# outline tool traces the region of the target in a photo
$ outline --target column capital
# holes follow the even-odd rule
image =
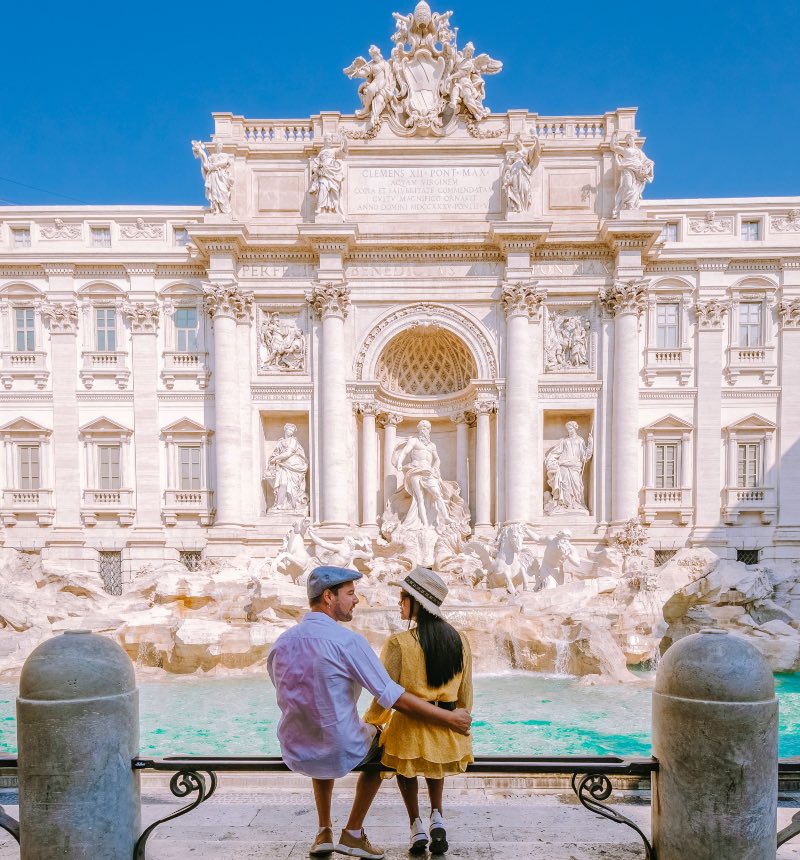
[[[471,427],[475,422],[475,417],[473,413],[465,411],[461,411],[450,416],[450,420],[457,425],[464,424]]]
[[[524,315],[533,320],[538,321],[541,317],[541,308],[547,294],[545,289],[537,286],[537,282],[533,280],[518,282],[504,282],[502,289],[501,301],[507,318]]]
[[[627,313],[634,313],[638,317],[645,311],[647,281],[632,279],[628,281],[619,281],[607,288],[601,288],[599,295],[601,303],[606,313],[613,317]]]
[[[497,400],[482,400],[480,401],[476,401],[472,407],[477,416],[481,414],[487,415],[496,411],[498,407]]]
[[[378,416],[380,409],[380,405],[373,401],[369,401],[367,402],[353,402],[353,409],[354,413],[366,416]]]
[[[713,330],[722,330],[724,323],[724,317],[729,308],[729,303],[725,301],[716,299],[701,301],[697,301],[695,305],[695,312],[699,329],[708,331]]]
[[[785,300],[779,303],[778,308],[778,312],[782,329],[800,329],[800,297],[795,299]]]
[[[66,302],[62,303],[42,303],[40,310],[43,318],[48,321],[51,334],[77,334],[79,311],[77,303],[71,302]]]
[[[122,305],[122,315],[128,320],[133,334],[156,334],[158,326],[160,314],[160,306],[156,303],[134,302],[127,302]]]
[[[306,299],[317,316],[321,319],[332,317],[337,317],[343,320],[347,317],[350,305],[350,290],[344,282],[317,282],[313,286],[311,291],[306,294]]]
[[[228,317],[233,319],[237,322],[245,322],[251,319],[254,296],[252,291],[242,289],[234,281],[224,284],[208,284],[203,287],[205,310],[213,320],[219,317]]]
[[[390,412],[382,412],[379,416],[379,423],[381,427],[385,428],[388,426],[398,426],[403,420],[403,416],[399,414]]]

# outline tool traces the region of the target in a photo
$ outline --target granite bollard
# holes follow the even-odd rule
[[[17,705],[20,812],[21,860],[129,860],[140,831],[140,804],[139,775],[132,770],[131,759],[138,754],[138,699],[133,664],[122,648],[110,639],[84,631],[68,631],[41,644],[30,654],[22,670]]]
[[[772,673],[766,660],[751,644],[722,630],[706,630],[677,641],[665,654],[659,666],[653,696],[653,753],[659,762],[659,771],[653,782],[652,808],[654,849],[659,860],[774,860],[776,853],[776,819],[778,776],[778,706]]]

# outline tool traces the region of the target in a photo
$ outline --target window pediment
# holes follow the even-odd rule
[[[115,421],[103,416],[86,424],[79,428],[79,433],[83,436],[87,437],[100,436],[113,437],[117,438],[131,435],[133,431]]]
[[[754,413],[748,416],[730,424],[725,428],[727,432],[753,432],[764,433],[770,431],[776,431],[777,425],[763,417]]]
[[[187,417],[184,417],[168,425],[161,430],[162,434],[169,435],[183,435],[187,436],[192,435],[198,437],[211,435],[212,431],[195,421]]]
[[[672,414],[668,415],[642,428],[643,432],[662,433],[680,433],[692,431],[694,428],[692,424]]]
[[[29,419],[21,417],[10,422],[0,428],[0,432],[5,438],[23,436],[27,435],[34,436],[50,435],[53,431]]]

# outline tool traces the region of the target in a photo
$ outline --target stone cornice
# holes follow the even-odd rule
[[[540,244],[546,239],[552,227],[552,222],[537,221],[529,222],[491,222],[488,240],[505,254],[516,251],[526,251],[532,254]]]
[[[157,265],[153,263],[134,263],[132,264],[127,264],[123,267],[129,277],[136,276],[155,277],[157,270]]]
[[[344,282],[317,282],[313,287],[311,291],[306,294],[306,299],[317,316],[321,319],[332,317],[337,317],[343,320],[347,317],[350,305],[350,291]]]
[[[312,401],[314,388],[312,383],[299,383],[287,384],[251,385],[251,399],[257,401]]]
[[[647,253],[660,237],[663,223],[643,218],[636,220],[624,219],[607,219],[602,222],[599,233],[599,239],[614,251],[625,249],[641,249],[643,253]]]
[[[313,249],[317,253],[338,253],[344,255],[355,245],[359,235],[358,226],[351,224],[300,224],[297,228],[299,238],[302,244]]]
[[[48,278],[61,276],[70,277],[75,275],[76,265],[69,263],[57,263],[43,262],[41,266]]]

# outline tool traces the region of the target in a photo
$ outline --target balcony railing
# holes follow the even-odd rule
[[[646,360],[644,372],[645,381],[648,386],[653,384],[658,375],[677,375],[681,386],[687,385],[692,372],[691,357],[691,351],[689,347],[662,348],[658,347],[648,347],[646,351]]]
[[[724,493],[725,503],[723,507],[723,518],[727,524],[736,524],[741,513],[759,513],[762,523],[769,524],[775,519],[777,512],[777,501],[775,489],[770,487],[753,487],[751,488],[725,488]]]
[[[0,382],[5,389],[11,389],[16,378],[33,378],[37,388],[42,389],[46,386],[49,373],[46,367],[46,353],[42,351],[2,351],[2,363],[0,371]]]
[[[213,491],[205,489],[200,490],[165,490],[165,504],[162,513],[162,517],[166,525],[172,526],[176,525],[179,516],[190,516],[198,519],[201,525],[208,526],[212,524],[214,515],[213,504]]]
[[[693,511],[692,492],[691,488],[644,488],[644,502],[642,506],[642,512],[645,522],[650,525],[659,513],[672,514],[677,514],[681,525],[688,525]]]
[[[207,386],[210,376],[210,372],[208,368],[208,354],[204,352],[181,352],[169,351],[164,353],[164,367],[161,376],[167,389],[173,389],[176,378],[184,378],[195,379],[199,388],[204,390]]]
[[[119,351],[115,352],[94,351],[81,353],[83,361],[79,376],[87,389],[91,389],[96,378],[113,378],[119,389],[126,389],[130,375],[130,371],[127,366],[127,352]]]
[[[11,526],[16,524],[20,515],[35,517],[39,525],[51,525],[53,521],[55,512],[53,500],[53,489],[4,489],[3,494],[3,504],[0,516],[4,525]]]
[[[728,347],[728,360],[725,372],[728,380],[731,384],[735,384],[742,373],[758,373],[761,377],[761,383],[766,384],[770,383],[776,372],[777,368],[775,360],[775,345],[770,345],[746,347],[732,346]]]
[[[96,524],[98,517],[110,514],[118,520],[119,524],[125,526],[133,524],[135,518],[134,495],[132,489],[88,489],[83,491],[83,502],[81,516],[85,525],[91,526]]]

